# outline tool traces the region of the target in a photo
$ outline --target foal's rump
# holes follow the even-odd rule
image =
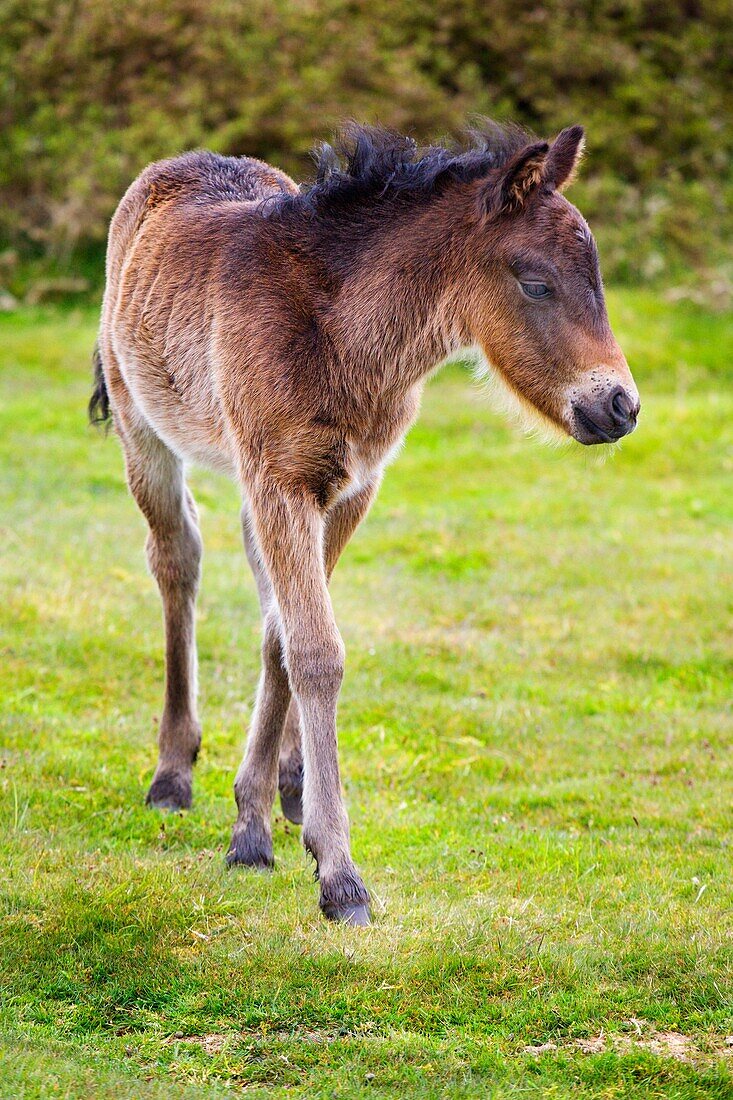
[[[149,165],[126,192],[112,221],[108,242],[107,276],[100,341],[105,378],[120,429],[130,420],[143,421],[177,454],[228,469],[226,434],[211,361],[212,338],[217,313],[215,297],[218,269],[232,229],[232,218],[246,218],[264,198],[296,192],[294,181],[276,169],[252,158],[232,158],[199,151]]]
[[[175,200],[208,204],[257,201],[273,195],[297,192],[297,186],[285,173],[255,158],[243,157],[228,157],[204,151],[197,151],[154,163],[147,167],[138,179],[147,186],[147,202],[149,209],[166,200]]]

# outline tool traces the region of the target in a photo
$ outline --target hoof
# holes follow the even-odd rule
[[[366,903],[360,903],[343,906],[321,902],[321,909],[326,919],[334,922],[363,927],[371,925],[370,906]]]
[[[261,824],[251,822],[246,826],[235,826],[230,846],[226,856],[226,861],[229,866],[240,865],[268,871],[274,867],[274,859],[271,837]]]
[[[289,791],[280,790],[280,802],[283,814],[291,823],[302,826],[303,818],[302,795],[299,793],[295,794]]]
[[[181,775],[175,772],[164,772],[154,778],[146,798],[146,804],[154,808],[163,809],[174,811],[190,808],[192,801],[192,786],[190,778]]]
[[[353,865],[326,879],[321,878],[320,907],[323,914],[328,920],[358,926],[366,926],[371,923],[369,895]]]

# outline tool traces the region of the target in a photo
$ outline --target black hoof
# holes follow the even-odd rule
[[[356,926],[365,926],[371,924],[369,895],[354,867],[342,869],[339,873],[326,879],[320,878],[320,908],[326,918],[332,921],[350,924]]]
[[[330,921],[363,927],[371,924],[370,906],[366,903],[351,904],[344,906],[321,902],[321,909],[325,917]]]
[[[291,823],[302,826],[303,818],[302,795],[299,793],[295,794],[281,790],[280,793],[280,801],[283,814]]]
[[[192,801],[192,785],[190,779],[175,772],[165,772],[155,777],[146,797],[146,804],[155,808],[175,811],[190,808]]]
[[[226,856],[226,861],[229,866],[241,865],[261,870],[271,870],[274,866],[274,858],[271,837],[260,823],[251,822],[246,827],[235,826],[230,846]]]

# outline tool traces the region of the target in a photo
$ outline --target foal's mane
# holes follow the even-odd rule
[[[265,200],[262,212],[270,217],[298,210],[322,215],[344,211],[366,201],[393,196],[423,196],[440,192],[449,182],[469,182],[501,167],[533,138],[528,132],[515,124],[499,124],[488,119],[482,119],[467,132],[462,143],[443,143],[422,148],[411,138],[385,128],[349,122],[340,131],[332,143],[322,143],[316,150],[316,182],[303,185],[297,194],[277,196]]]

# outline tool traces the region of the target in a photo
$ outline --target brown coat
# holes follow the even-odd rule
[[[560,193],[575,168],[583,141],[579,126],[562,132],[553,144],[529,141],[519,131],[490,129],[481,145],[459,153],[439,147],[419,155],[407,138],[352,126],[336,152],[325,146],[315,186],[301,192],[286,175],[259,161],[197,153],[149,166],[127,191],[111,224],[93,414],[110,406],[125,453],[130,488],[151,525],[147,553],[164,602],[167,646],[166,703],[160,731],[160,760],[148,797],[155,806],[190,805],[192,764],[201,738],[196,711],[194,612],[201,550],[194,503],[184,484],[184,462],[201,462],[229,473],[242,488],[244,543],[257,580],[264,618],[263,672],[246,753],[235,786],[239,812],[229,862],[271,865],[270,811],[278,783],[288,816],[304,820],[304,842],[317,861],[325,915],[362,924],[368,920],[368,896],[352,861],[338,773],[335,718],[344,654],[328,595],[327,580],[343,547],[374,497],[383,471],[418,411],[424,379],[448,354],[475,347],[515,399],[543,422],[588,444],[615,440],[634,428],[639,407],[636,389],[608,324],[595,244],[584,220]]]

